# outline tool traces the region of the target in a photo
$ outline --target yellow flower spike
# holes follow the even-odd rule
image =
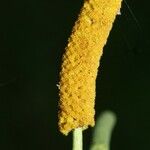
[[[95,84],[99,63],[100,58],[103,52],[103,48],[106,43],[108,37],[114,21],[117,14],[121,7],[121,0],[85,0],[77,21],[76,22],[73,28],[71,36],[68,41],[68,44],[65,50],[63,57],[60,75],[60,80],[59,85],[60,91],[59,96],[60,94],[59,108],[60,108],[58,116],[59,116],[59,128],[62,133],[66,135],[72,130],[81,127],[86,128],[89,126],[94,126],[95,122],[94,121],[95,109],[94,111],[95,99]]]

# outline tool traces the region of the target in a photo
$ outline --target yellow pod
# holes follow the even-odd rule
[[[103,48],[106,43],[108,37],[114,21],[117,14],[121,7],[121,0],[85,0],[77,21],[76,22],[73,28],[72,33],[68,41],[68,44],[66,48],[62,59],[62,63],[60,75],[59,90],[60,88],[59,97],[60,95],[59,108],[59,115],[58,113],[59,121],[59,128],[62,133],[66,135],[72,130],[79,127],[87,128],[89,126],[94,126],[95,122],[94,121],[95,109],[94,111],[96,89],[95,84],[97,74],[99,65],[99,61],[101,56],[103,52]]]

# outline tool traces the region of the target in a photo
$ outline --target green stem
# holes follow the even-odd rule
[[[76,128],[73,132],[73,150],[83,150],[83,145],[82,132],[82,128]]]
[[[102,113],[96,122],[96,125],[94,130],[93,139],[92,145],[90,150],[108,150],[110,149],[110,145],[111,135],[114,127],[116,123],[116,119],[117,119],[115,114],[113,112],[109,111],[106,111]]]

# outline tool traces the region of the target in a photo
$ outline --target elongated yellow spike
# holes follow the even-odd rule
[[[62,133],[66,135],[72,130],[76,128],[81,127],[85,128],[89,126],[94,126],[94,118],[95,112],[94,108],[95,102],[94,103],[95,97],[95,82],[97,74],[99,64],[100,56],[101,58],[103,48],[106,43],[109,34],[116,16],[121,7],[121,0],[85,0],[77,21],[76,22],[73,28],[71,36],[69,39],[68,44],[65,50],[65,54],[63,56],[63,60],[60,75],[60,81],[59,85],[60,87],[59,116],[59,128]]]

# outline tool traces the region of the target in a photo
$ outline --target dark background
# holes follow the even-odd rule
[[[0,150],[48,150],[57,149],[70,150],[72,143],[71,134],[67,137],[60,134],[57,128],[58,92],[56,85],[59,80],[59,72],[62,55],[72,28],[82,5],[82,0],[26,0],[0,1]],[[109,109],[113,110],[118,115],[118,123],[115,129],[112,137],[111,150],[145,150],[150,149],[150,97],[150,43],[149,39],[150,31],[150,21],[149,16],[150,12],[149,5],[149,1],[145,0],[128,0],[129,10],[124,2],[122,9],[122,15],[117,18],[114,25],[108,40],[107,44],[104,49],[104,54],[101,60],[101,65],[97,79],[96,115],[99,115],[102,110]],[[84,132],[84,148],[88,149],[91,139],[91,129]],[[132,10],[137,19],[139,24],[135,20],[130,10]]]

